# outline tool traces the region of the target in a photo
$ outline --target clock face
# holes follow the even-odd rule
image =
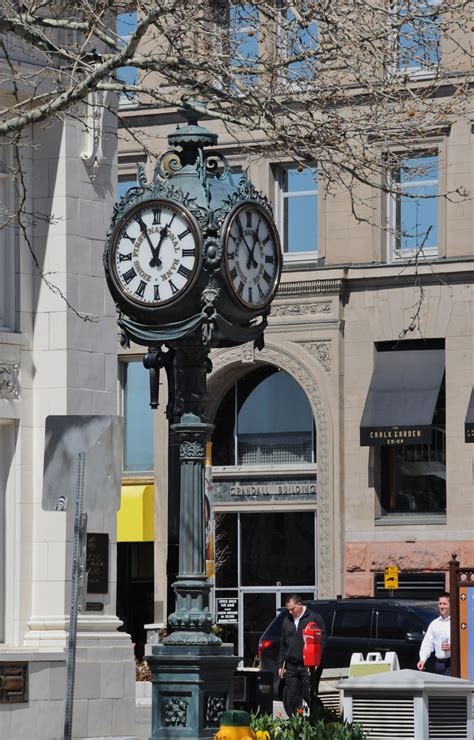
[[[136,206],[119,226],[110,251],[109,262],[114,283],[128,299],[142,306],[157,307],[177,299],[189,286],[193,280],[199,261],[200,248],[199,230],[192,216],[179,204],[165,200],[155,200]]]
[[[239,301],[249,308],[260,308],[266,306],[272,298],[277,288],[281,267],[281,250],[278,236],[275,226],[266,211],[262,208],[253,204],[245,204],[238,207],[230,216],[224,232],[224,250],[226,270],[230,285]]]

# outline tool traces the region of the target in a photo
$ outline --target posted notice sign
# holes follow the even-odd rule
[[[384,568],[384,587],[387,589],[398,589],[399,585],[398,584],[398,575],[399,571],[397,566],[388,566]]]
[[[238,598],[216,598],[216,620],[217,624],[238,624]]]

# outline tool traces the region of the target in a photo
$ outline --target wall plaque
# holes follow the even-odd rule
[[[0,662],[0,704],[11,703],[22,703],[28,701],[28,662]]]
[[[102,612],[104,609],[104,604],[100,602],[86,602],[86,611],[89,612]]]
[[[217,624],[238,624],[238,598],[229,598],[216,598],[216,620]]]
[[[109,568],[109,536],[105,533],[87,533],[87,545],[86,568],[88,575],[88,580],[87,593],[94,594],[108,594]]]

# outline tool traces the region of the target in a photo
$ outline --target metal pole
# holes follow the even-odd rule
[[[74,519],[74,532],[71,589],[71,599],[67,656],[67,672],[64,729],[64,740],[71,740],[72,736],[73,703],[76,648],[78,608],[82,553],[82,541],[88,515],[82,514],[85,464],[86,452],[79,452],[77,462],[76,493]]]
[[[190,342],[175,348],[173,374],[173,395],[174,403],[173,418],[177,421],[171,425],[172,439],[179,451],[180,512],[179,533],[179,572],[173,585],[176,596],[176,609],[169,617],[169,622],[174,629],[173,633],[164,638],[163,645],[194,645],[221,646],[221,640],[211,630],[213,619],[209,606],[210,582],[206,575],[205,556],[204,492],[205,488],[204,469],[207,442],[212,432],[212,426],[207,422],[206,409],[206,377],[209,349],[198,342]]]
[[[451,561],[449,563],[449,580],[450,602],[450,629],[451,633],[450,637],[451,653],[451,676],[456,677],[460,677],[460,665],[459,616],[459,588],[457,584],[457,576],[460,563],[456,558],[457,554],[453,552]]]

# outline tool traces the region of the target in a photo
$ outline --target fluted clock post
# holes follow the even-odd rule
[[[173,396],[174,416],[179,418],[178,422],[171,425],[172,438],[178,449],[180,476],[179,573],[173,587],[176,594],[176,609],[169,617],[169,623],[176,630],[163,640],[163,645],[221,645],[221,641],[211,630],[213,622],[209,607],[209,597],[211,586],[205,571],[204,469],[206,445],[213,427],[207,423],[206,408],[206,376],[209,360],[209,349],[200,343],[189,343],[177,346],[174,355],[173,371],[174,391]]]

